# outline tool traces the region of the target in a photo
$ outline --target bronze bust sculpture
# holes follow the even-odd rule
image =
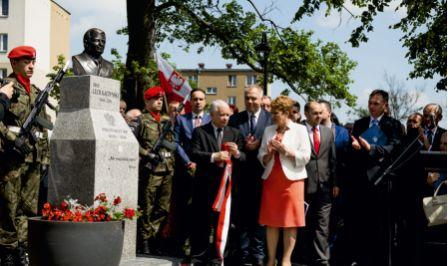
[[[84,35],[83,41],[84,43],[84,51],[80,54],[76,55],[72,57],[74,75],[92,75],[104,77],[109,78],[112,76],[113,64],[105,59],[101,56],[103,52],[105,47],[106,39],[105,32],[101,30],[96,28],[92,28],[87,31]]]

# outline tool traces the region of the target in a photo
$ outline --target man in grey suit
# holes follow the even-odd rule
[[[305,113],[306,119],[305,123],[310,138],[311,148],[311,157],[309,162],[306,167],[308,176],[306,187],[306,196],[305,198],[309,205],[306,222],[308,230],[308,245],[311,242],[312,252],[311,265],[329,265],[330,256],[330,252],[328,243],[330,215],[332,203],[332,197],[337,197],[339,193],[339,188],[337,183],[336,168],[336,151],[333,134],[331,129],[320,125],[322,118],[322,107],[318,102],[310,101],[305,106]]]

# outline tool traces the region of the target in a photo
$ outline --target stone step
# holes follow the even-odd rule
[[[180,259],[166,257],[152,256],[143,256],[139,255],[138,257],[127,259],[122,260],[120,264],[120,266],[175,266],[180,265]]]

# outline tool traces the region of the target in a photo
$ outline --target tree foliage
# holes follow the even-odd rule
[[[126,67],[129,71],[124,77],[127,96],[127,101],[137,99],[149,81],[144,81],[142,73],[134,70],[135,66],[148,66],[154,57],[156,44],[161,45],[163,41],[177,42],[179,47],[188,51],[194,45],[199,45],[198,52],[202,52],[205,47],[220,47],[223,59],[235,59],[238,64],[246,64],[254,70],[262,74],[263,58],[257,46],[260,44],[263,32],[267,32],[270,47],[269,60],[270,81],[280,80],[288,84],[291,90],[305,98],[316,99],[325,96],[331,96],[344,102],[350,106],[354,105],[356,97],[349,92],[350,79],[349,74],[356,65],[336,44],[319,41],[313,41],[313,33],[308,31],[296,31],[290,27],[282,28],[277,26],[274,21],[265,18],[251,1],[246,1],[254,6],[252,11],[247,10],[236,0],[222,2],[218,0],[187,1],[181,0],[161,0],[156,3],[152,0],[136,1],[128,0],[128,27],[121,32],[129,34],[129,48]],[[138,45],[134,42],[146,42]]]
[[[412,0],[402,0],[400,5],[396,9],[402,8],[406,10],[406,15],[397,23],[389,27],[395,29],[400,29],[403,33],[401,40],[404,47],[408,49],[406,56],[409,63],[413,65],[414,69],[409,73],[410,78],[418,78],[431,79],[441,77],[436,86],[437,90],[447,90],[447,80],[446,76],[447,66],[447,4],[446,0],[434,0],[430,1]],[[367,33],[374,30],[373,23],[376,16],[387,8],[394,0],[352,0],[346,1],[336,0],[305,0],[299,8],[295,16],[294,21],[299,21],[306,15],[311,15],[318,10],[325,4],[327,8],[327,16],[333,10],[341,12],[348,9],[344,6],[347,2],[364,9],[361,15],[353,17],[358,18],[361,24],[353,30],[349,40],[353,47],[358,47],[360,43],[368,41]]]
[[[53,71],[47,74],[46,77],[50,79],[50,81],[53,81],[60,69],[64,69],[63,68],[66,64],[66,60],[65,56],[61,54],[57,56],[57,65],[53,66],[52,69]],[[50,93],[50,97],[53,97],[57,102],[59,105],[60,97],[60,89],[59,84],[56,84],[53,89]],[[73,76],[73,72],[71,68],[68,68],[67,71],[64,76],[65,77]]]
[[[420,111],[423,107],[418,107],[417,104],[419,100],[424,89],[420,88],[416,88],[413,90],[409,90],[404,82],[400,80],[395,76],[384,74],[384,80],[387,86],[383,89],[389,93],[389,114],[394,118],[401,121],[405,121],[410,114]]]

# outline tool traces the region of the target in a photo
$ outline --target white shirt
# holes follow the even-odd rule
[[[214,135],[217,140],[218,138],[218,127],[216,127],[212,122],[211,124],[214,130]],[[221,133],[222,131],[222,135],[223,133],[224,128],[220,128],[222,129]]]
[[[198,113],[200,114],[194,114],[196,113],[192,112],[192,124],[194,129],[196,122],[198,116],[201,120],[201,124],[202,122],[203,117],[204,119],[204,112]]]
[[[259,108],[259,110],[257,112],[253,113],[255,117],[255,122],[254,127],[256,127],[258,120],[259,117],[261,112],[261,108]],[[252,112],[247,111],[247,113],[249,120],[250,121],[252,113]]]
[[[373,124],[372,122],[376,119],[378,122],[378,126],[379,124],[379,123],[384,115],[384,112],[382,115],[376,118],[375,118],[371,116],[370,118],[370,122],[369,126],[370,128]]]
[[[306,122],[305,122],[307,129],[310,141],[313,146],[314,144],[314,135],[313,126],[312,126]],[[320,138],[320,125],[318,125],[316,126],[318,133],[318,137],[320,141],[321,136]]]

